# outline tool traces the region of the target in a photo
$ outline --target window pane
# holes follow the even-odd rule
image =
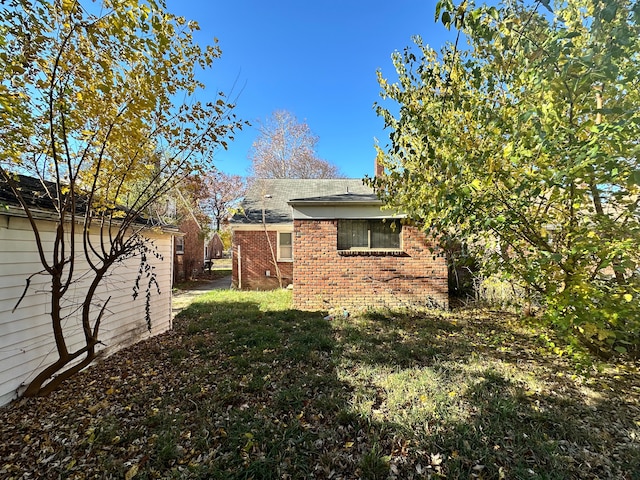
[[[353,248],[368,248],[368,222],[365,220],[338,220],[338,250],[347,250]]]
[[[176,253],[179,254],[184,254],[184,237],[181,236],[177,237],[179,236],[175,237],[176,241],[175,242]]]
[[[401,226],[399,222],[389,221],[384,222],[380,221],[370,221],[371,235],[371,248],[400,249],[400,236]]]
[[[293,259],[292,237],[292,233],[279,233],[279,259]]]
[[[280,251],[280,259],[291,259],[293,258],[292,251],[292,247],[290,246],[282,246],[281,244]]]
[[[291,246],[292,244],[292,234],[290,233],[280,233],[280,245],[283,246]]]

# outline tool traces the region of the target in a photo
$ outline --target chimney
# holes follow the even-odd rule
[[[377,177],[381,177],[384,173],[384,166],[382,165],[378,162],[378,158],[376,157],[374,161],[374,176]]]

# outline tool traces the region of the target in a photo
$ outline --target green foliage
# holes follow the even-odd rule
[[[389,475],[389,456],[383,455],[379,446],[375,442],[369,451],[364,453],[360,462],[360,467],[362,478],[368,480],[380,480],[387,479]]]
[[[224,250],[228,250],[231,248],[232,244],[232,233],[229,227],[224,229],[218,232],[224,248]]]
[[[79,1],[9,0],[0,12],[0,44],[3,48],[0,57],[0,98],[3,138],[12,139],[0,148],[0,166],[7,170],[20,169],[35,176],[65,182],[73,193],[89,191],[95,203],[104,207],[125,203],[131,208],[141,210],[140,202],[151,202],[157,189],[166,190],[166,179],[187,173],[209,156],[212,148],[226,145],[225,138],[241,125],[231,113],[233,107],[221,93],[214,93],[207,102],[199,102],[194,95],[205,87],[197,78],[197,72],[210,66],[222,54],[217,45],[202,47],[194,42],[193,35],[199,25],[167,12],[164,1],[104,1],[98,6]],[[140,188],[140,179],[146,180],[146,188]],[[159,185],[152,180],[165,179]]]
[[[467,250],[479,260],[483,274],[497,273],[521,285],[545,305],[548,319],[563,331],[576,335],[602,351],[623,351],[640,336],[640,218],[638,214],[640,167],[638,160],[640,129],[640,2],[625,0],[602,0],[550,2],[511,2],[499,8],[462,3],[459,7],[445,0],[438,3],[435,16],[448,28],[458,29],[458,40],[436,52],[416,37],[415,46],[393,56],[399,81],[391,83],[379,73],[382,100],[396,102],[392,107],[381,101],[376,110],[391,130],[388,150],[379,149],[378,160],[386,167],[386,174],[371,181],[388,205],[404,209],[445,243],[454,239],[463,241]]]
[[[177,183],[212,156],[213,149],[222,146],[243,125],[232,112],[234,106],[218,91],[202,102],[195,97],[205,86],[197,79],[199,70],[210,68],[221,53],[217,45],[199,46],[192,38],[199,25],[167,12],[164,0],[105,0],[98,2],[71,0],[7,0],[0,3],[0,181],[8,187],[30,222],[42,269],[51,279],[51,322],[60,359],[37,374],[24,395],[44,394],[94,359],[102,315],[109,314],[106,302],[100,302],[94,294],[116,263],[135,256],[140,259],[139,276],[134,287],[134,298],[146,287],[146,318],[150,329],[150,288],[158,285],[148,260],[159,256],[141,232],[141,222]],[[25,174],[40,180],[44,206],[49,208],[56,226],[52,249],[46,246],[34,216],[34,208],[15,173]],[[78,304],[86,344],[71,353],[64,337],[63,305]],[[77,299],[78,289],[72,286],[87,277],[90,285]],[[83,362],[65,370],[69,362],[87,353]]]

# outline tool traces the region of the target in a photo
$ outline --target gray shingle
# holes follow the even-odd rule
[[[249,224],[262,222],[263,208],[266,223],[287,223],[292,222],[292,209],[288,202],[292,201],[329,202],[376,201],[377,197],[371,188],[363,184],[362,179],[257,179],[249,188],[242,203],[242,211],[234,215],[231,220],[231,224]]]

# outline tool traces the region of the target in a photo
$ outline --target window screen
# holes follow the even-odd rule
[[[363,249],[400,249],[400,239],[401,225],[398,221],[366,220],[338,220],[338,250]]]
[[[369,226],[371,234],[371,248],[376,249],[400,249],[400,223],[391,221],[384,222],[380,221],[370,221]]]

